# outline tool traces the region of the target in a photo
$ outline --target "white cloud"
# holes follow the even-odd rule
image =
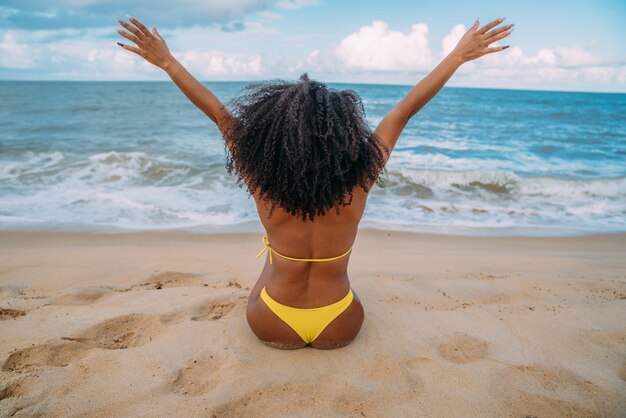
[[[320,51],[316,49],[309,53],[309,54],[306,59],[305,64],[310,65],[319,65],[318,59],[319,61]]]
[[[574,46],[568,47],[561,46],[552,48],[542,48],[534,56],[526,56],[519,47],[513,47],[505,51],[488,54],[471,62],[479,62],[488,67],[515,67],[520,65],[529,66],[548,66],[571,67],[580,67],[596,65],[600,65],[602,60],[580,46]],[[469,29],[463,24],[457,24],[451,30],[442,40],[442,52],[444,56],[453,50],[462,36]],[[489,47],[501,46],[501,40],[489,44]]]
[[[319,0],[279,0],[277,3],[277,7],[284,9],[297,9],[310,6],[317,5],[319,4]]]
[[[581,47],[576,46],[574,47],[558,47],[554,49],[554,53],[557,55],[559,64],[563,66],[584,66],[595,65],[601,63],[601,59],[582,49]]]
[[[566,47],[543,48],[533,55],[526,55],[520,47],[511,47],[510,49],[499,52],[488,54],[473,61],[477,62],[486,67],[518,67],[534,68],[549,67],[572,68],[582,68],[594,66],[603,65],[603,60],[578,46]],[[499,45],[495,42],[491,47]]]
[[[626,70],[626,65],[616,65],[605,61],[578,46],[568,47],[543,48],[533,55],[526,55],[520,47],[512,47],[508,50],[487,55],[465,64],[461,67],[461,71],[467,76],[482,74],[493,79],[497,79],[514,84],[519,88],[541,84],[552,83],[560,83],[561,88],[565,83],[602,84],[611,85],[626,84],[622,71]]]
[[[550,49],[546,49],[544,48],[539,51],[536,55],[535,60],[534,58],[536,64],[555,65],[557,64],[557,57],[554,51]],[[520,61],[524,58],[520,48],[515,48],[515,53],[519,57],[518,61]]]
[[[319,49],[315,49],[309,53],[305,59],[298,62],[294,64],[288,65],[288,72],[293,73],[303,72],[320,71],[324,70],[325,63],[323,63],[321,58]]]
[[[442,47],[441,54],[441,58],[447,56],[456,46],[461,38],[467,30],[464,24],[456,24],[451,30],[443,39],[441,43]]]
[[[17,41],[14,31],[7,31],[3,36],[2,40],[0,43],[0,67],[13,68],[30,68],[35,66],[35,61],[33,56],[32,56],[27,44],[17,42]]]
[[[451,85],[458,83],[469,86],[527,88],[543,88],[547,85],[559,89],[583,85],[612,86],[611,91],[618,85],[626,85],[626,65],[622,63],[611,63],[593,54],[591,50],[595,44],[591,42],[591,46],[583,47],[578,45],[566,46],[545,47],[532,54],[527,53],[517,46],[501,51],[490,53],[462,65],[451,81]],[[365,26],[344,38],[333,51],[337,66],[343,69],[343,73],[357,75],[363,73],[373,80],[379,75],[392,73],[397,80],[409,80],[408,84],[413,83],[413,78],[406,78],[407,73],[413,71],[431,71],[439,61],[451,52],[468,29],[462,24],[454,25],[451,29],[441,40],[441,49],[436,57],[430,52],[427,25],[422,23],[412,25],[410,33],[404,33],[390,29],[384,21],[374,21],[371,25]],[[315,64],[306,59],[295,69],[309,66],[314,68]],[[492,43],[488,47],[500,46],[503,39]]]
[[[240,75],[256,75],[260,73],[262,69],[262,59],[260,55],[255,55],[251,56],[242,54],[236,54],[226,53],[222,51],[201,51],[187,50],[179,53],[173,52],[177,59],[191,72],[199,76]]]
[[[271,11],[261,11],[255,15],[267,21],[278,21],[283,19],[283,17],[281,14]]]
[[[74,79],[138,79],[165,78],[164,72],[137,55],[121,48],[115,44],[116,38],[102,39],[98,31],[80,31],[69,29],[74,36],[66,36],[68,29],[56,31],[6,31],[2,36],[0,44],[0,67],[11,68],[44,68],[49,77],[55,78],[70,77]],[[175,48],[169,47],[173,55],[195,75],[199,77],[220,77],[224,79],[259,75],[263,68],[261,54],[230,53],[216,50],[206,50],[191,48]],[[20,37],[29,38],[29,42],[23,43],[16,42]],[[211,29],[225,36],[229,36],[215,29]],[[234,38],[240,38],[238,33]],[[107,32],[113,31],[108,27]]]
[[[619,72],[619,73],[616,78],[619,83],[622,84],[626,84],[626,65],[624,66],[623,66]]]
[[[429,72],[453,49],[466,31],[464,24],[454,25],[443,38],[432,40],[442,48],[435,54],[431,53],[428,36],[429,28],[425,23],[414,23],[408,31],[393,30],[384,21],[374,21],[332,44],[332,35],[325,33],[306,33],[284,34],[269,23],[281,16],[265,10],[255,15],[257,21],[245,20],[235,32],[225,32],[215,25],[172,28],[159,28],[174,55],[197,77],[233,80],[294,77],[305,71],[313,78],[352,82],[411,83],[418,81],[414,72]],[[115,32],[116,24],[105,27],[69,28],[50,30],[0,30],[0,71],[12,78],[28,77],[86,79],[168,79],[164,73],[134,54],[115,45],[118,40],[124,42]],[[618,91],[626,86],[626,65],[622,62],[609,62],[594,54],[595,47],[575,45],[543,47],[530,54],[513,42],[512,48],[484,56],[464,64],[447,84],[482,87],[573,89],[597,88]]]
[[[531,66],[535,67],[548,66],[571,67],[583,67],[601,64],[603,60],[578,46],[567,47],[542,48],[534,55],[530,56],[526,56],[519,47],[513,47],[507,52],[490,54],[490,56],[479,59],[491,66]],[[497,46],[497,43],[489,46]]]
[[[377,71],[388,71],[395,72],[427,70],[431,67],[433,59],[428,43],[428,26],[424,23],[413,24],[409,33],[391,30],[385,21],[376,20],[371,25],[362,27],[356,32],[351,34],[344,38],[335,50],[335,56],[347,69]]]
[[[567,70],[557,67],[540,67],[526,73],[524,78],[529,76],[536,80],[538,78],[547,81],[552,81],[560,79],[564,79],[573,75],[574,74],[568,74]],[[508,72],[502,73],[502,76],[509,78],[513,75],[509,70]]]
[[[461,66],[458,73],[463,75],[466,81],[473,79],[478,80],[483,76],[490,80],[508,81],[521,87],[525,84],[531,84],[539,82],[567,82],[582,81],[608,83],[614,82],[623,83],[620,79],[620,70],[612,64],[606,62],[581,46],[559,46],[551,48],[543,47],[534,54],[528,55],[520,47],[514,46],[509,49],[488,54],[466,63]],[[467,30],[463,23],[454,26],[448,34],[442,39],[442,58],[454,49],[460,39]],[[501,46],[502,39],[489,45],[489,47]]]
[[[584,68],[581,71],[581,72],[585,78],[591,81],[604,82],[610,82],[617,78],[618,72],[615,68],[606,66],[605,67],[597,66]]]

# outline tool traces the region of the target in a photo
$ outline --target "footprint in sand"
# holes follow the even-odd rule
[[[479,272],[477,273],[468,273],[462,276],[463,278],[471,280],[489,280],[502,279],[512,277],[509,275],[498,275],[486,273]]]
[[[10,285],[2,285],[4,286],[0,286],[0,297],[19,295],[25,295],[27,287],[26,286]]]
[[[301,416],[303,397],[309,396],[321,400],[325,399],[329,402],[340,404],[347,409],[353,404],[348,403],[353,399],[336,399],[337,395],[348,391],[349,396],[354,392],[344,385],[338,388],[336,383],[328,382],[324,385],[312,383],[287,382],[278,384],[274,383],[268,383],[245,391],[225,399],[221,404],[213,405],[212,416],[221,417],[243,417],[258,416],[260,411],[264,411],[265,416]],[[358,402],[370,404],[376,401],[372,400],[377,394],[373,392],[372,396],[361,396]],[[280,399],[280,410],[276,404],[276,399]],[[355,414],[351,415],[345,414],[343,416],[365,416]],[[338,413],[330,416],[339,416]]]
[[[229,280],[229,281],[226,287],[234,287],[240,289],[242,288],[241,284],[235,279],[233,280]]]
[[[16,319],[17,317],[26,315],[26,311],[19,310],[15,309],[4,308],[0,308],[0,320],[5,320]]]
[[[626,334],[622,333],[615,332],[611,332],[596,330],[591,330],[584,333],[584,340],[600,346],[608,348],[624,346],[626,343]]]
[[[438,345],[437,350],[442,357],[450,361],[458,363],[466,363],[476,361],[486,357],[488,349],[488,344],[487,342],[468,335],[456,335],[446,342]]]
[[[555,396],[549,396],[538,394],[514,391],[515,395],[505,400],[505,407],[508,412],[507,416],[532,418],[543,417],[582,417],[589,418],[603,416],[595,411],[589,410],[590,402],[573,402],[568,400],[560,399]]]
[[[422,365],[430,363],[432,360],[431,358],[420,356],[416,357],[414,357],[407,360],[406,359],[405,365],[408,369],[412,371],[417,369]]]
[[[220,361],[214,358],[206,359],[196,359],[186,364],[179,370],[177,378],[171,384],[171,389],[174,393],[195,395],[200,393],[209,391],[215,388],[219,382],[215,374],[220,368]]]
[[[234,288],[248,290],[250,289],[247,287],[244,288],[239,282],[237,279],[229,279],[228,282],[221,282],[215,283],[210,285],[205,283],[204,286],[208,286],[214,289],[230,288]]]
[[[148,280],[136,285],[131,286],[131,289],[155,289],[157,290],[165,288],[190,286],[201,285],[202,281],[199,279],[200,275],[191,273],[177,272],[164,272],[151,276]]]
[[[546,390],[555,391],[558,387],[572,386],[576,386],[589,381],[585,381],[582,377],[564,368],[552,367],[544,367],[528,364],[524,364],[515,366],[516,371],[522,374],[526,379],[531,378]]]
[[[62,367],[67,366],[70,362],[82,358],[91,348],[75,342],[60,340],[52,340],[43,344],[29,347],[12,352],[2,366],[2,371],[18,371],[35,366],[49,366]]]
[[[20,382],[16,380],[16,382],[6,385],[4,388],[0,389],[0,401],[14,397],[22,396],[23,394],[21,388]],[[12,416],[11,414],[6,416]]]
[[[622,380],[626,382],[626,362],[621,368],[619,371],[619,376],[620,376]]]
[[[85,330],[75,337],[63,337],[64,340],[76,341],[90,346],[107,349],[122,349],[144,345],[160,335],[163,331],[163,322],[171,322],[170,315],[163,318],[157,316],[137,313],[117,317],[110,319],[95,325]]]
[[[50,304],[55,305],[73,306],[76,305],[87,305],[95,302],[108,294],[112,293],[111,289],[100,287],[92,287],[90,288],[77,289],[67,293],[54,297],[50,300]]]
[[[198,321],[210,320],[212,321],[244,311],[245,305],[245,300],[247,300],[247,295],[234,298],[230,298],[219,301],[213,301],[201,304],[195,311],[195,313],[191,318],[191,320]]]
[[[28,376],[23,377],[18,377],[10,381],[4,386],[0,388],[0,416],[5,417],[10,417],[14,416],[19,412],[31,406],[36,402],[31,398],[27,397],[28,391],[32,378]]]
[[[50,415],[50,399],[56,399],[57,392],[56,387],[58,382],[65,380],[66,371],[62,368],[58,367],[52,367],[54,368],[40,369],[30,372],[6,373],[0,381],[0,417],[37,417]],[[58,399],[65,399],[65,396],[59,396]]]

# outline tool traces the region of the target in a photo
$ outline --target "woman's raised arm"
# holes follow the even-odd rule
[[[118,29],[118,33],[136,44],[137,47],[118,43],[121,47],[135,53],[154,65],[164,70],[191,102],[216,123],[221,132],[225,133],[232,120],[232,116],[226,108],[212,92],[192,76],[171,54],[164,40],[157,31],[156,26],[153,27],[151,32],[135,18],[128,16],[133,25],[118,19],[118,23],[133,34]]]
[[[382,120],[374,131],[388,148],[391,153],[399,137],[409,120],[413,116],[436,95],[460,66],[464,63],[489,53],[501,51],[509,46],[501,46],[489,48],[488,45],[509,35],[512,30],[512,24],[488,31],[505,19],[501,18],[493,21],[478,30],[478,18],[472,27],[466,32],[452,52],[446,56],[438,66],[415,86],[404,98],[400,100]]]

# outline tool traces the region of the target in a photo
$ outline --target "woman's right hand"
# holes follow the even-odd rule
[[[504,20],[504,18],[499,18],[478,29],[479,21],[477,19],[474,25],[464,34],[451,54],[455,54],[462,63],[467,62],[487,54],[501,51],[509,47],[508,46],[488,47],[490,44],[507,36],[513,31],[514,24],[506,25],[496,29],[490,30]]]

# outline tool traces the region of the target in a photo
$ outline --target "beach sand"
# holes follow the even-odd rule
[[[248,294],[265,261],[254,257],[262,249],[261,234],[196,234],[173,232],[110,234],[42,232],[0,232],[0,416],[237,416],[460,417],[476,416],[515,417],[614,417],[626,415],[626,234],[560,238],[459,237],[370,230],[360,230],[355,243],[348,272],[367,313],[359,335],[349,346],[334,350],[278,350],[260,343],[247,325],[245,315]]]

